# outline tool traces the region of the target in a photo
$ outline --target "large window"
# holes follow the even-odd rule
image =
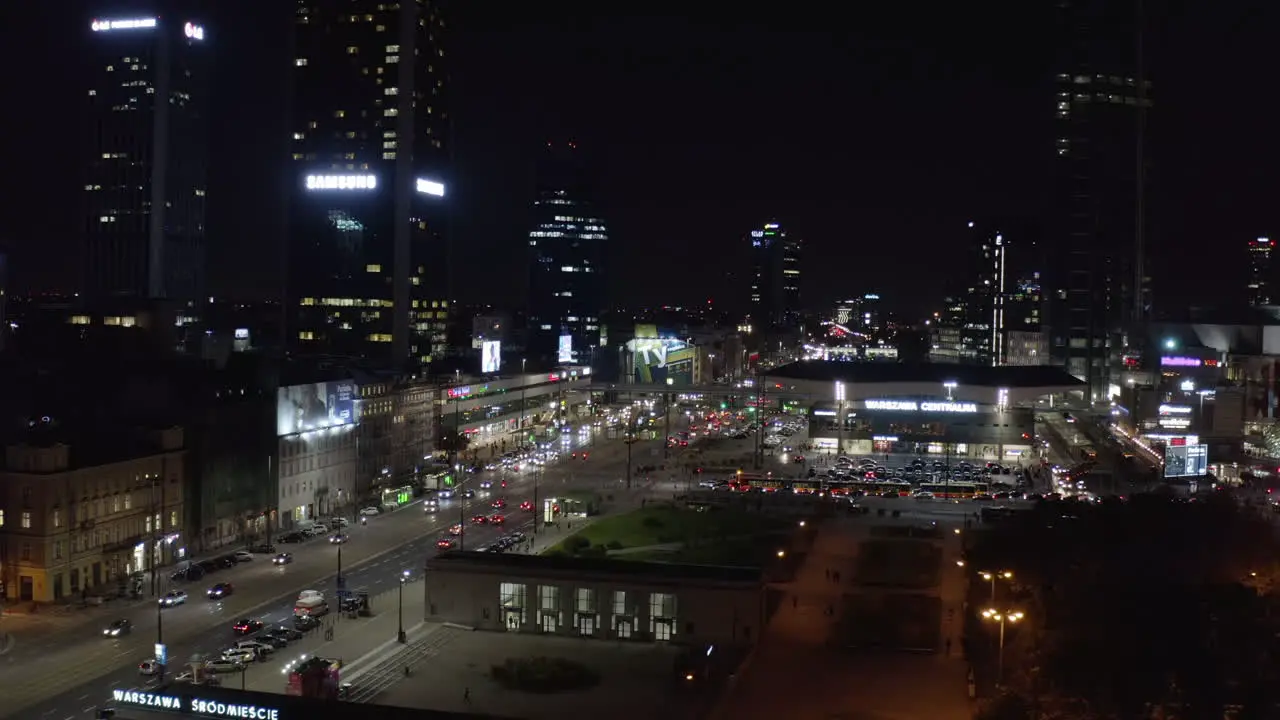
[[[523,627],[527,618],[527,586],[523,584],[505,582],[500,584],[500,610],[505,628],[511,631],[517,631]]]
[[[539,627],[544,632],[556,632],[559,625],[560,603],[560,587],[544,585],[539,587]]]
[[[675,633],[676,621],[676,595],[668,593],[651,593],[650,598],[649,612],[650,620],[650,632],[654,640],[669,641]]]
[[[598,623],[597,592],[594,588],[577,588],[575,592],[575,621],[578,634],[582,636],[593,636],[597,633]]]
[[[627,593],[623,591],[614,591],[612,602],[612,617],[614,635],[621,639],[631,638],[634,624],[633,613],[627,602]]]

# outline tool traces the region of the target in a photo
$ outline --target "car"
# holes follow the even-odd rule
[[[371,507],[366,507],[360,510],[360,515],[364,517],[371,517],[380,514],[379,508],[370,506]]]
[[[493,514],[488,519],[488,523],[492,525],[503,525],[505,522],[505,517],[500,514]]]
[[[449,533],[455,536],[459,536],[463,534],[463,526],[460,524],[455,524],[449,528]]]
[[[274,546],[268,543],[252,544],[247,548],[250,553],[261,554],[272,554],[277,551]]]
[[[483,515],[476,515],[471,518],[471,523],[476,525],[485,524],[487,521],[487,517]]]
[[[212,600],[219,600],[233,593],[235,589],[231,583],[218,583],[207,589],[207,597]]]
[[[275,634],[268,630],[265,630],[253,636],[251,640],[276,649],[287,647],[289,640],[286,638]]]
[[[456,547],[456,542],[450,538],[440,538],[436,544],[437,548],[441,550],[449,550]]]
[[[186,602],[188,596],[186,592],[182,590],[171,590],[158,599],[158,604],[162,607],[172,607],[183,604]]]
[[[481,489],[490,489],[492,486],[492,482],[488,480],[484,480],[479,483]]]
[[[329,528],[336,529],[346,527],[350,524],[346,517],[339,516],[335,516],[328,519]]]
[[[320,626],[321,622],[318,618],[307,615],[296,615],[293,619],[293,624],[296,631],[304,633]]]
[[[530,501],[523,501],[520,505],[520,510],[526,512],[534,512],[534,504]]]
[[[491,502],[491,507],[495,509],[504,509],[507,505],[506,501],[502,498],[498,498]]]
[[[275,647],[273,644],[250,638],[238,641],[233,646],[234,649],[250,650],[260,657],[274,653]]]
[[[293,544],[303,542],[306,538],[306,536],[299,532],[292,532],[282,535],[277,538],[277,542],[284,544]]]
[[[293,557],[291,553],[286,552],[280,553],[274,556],[272,560],[273,564],[280,566],[289,564],[293,561]]]
[[[287,627],[283,625],[280,625],[267,631],[263,631],[271,635],[283,638],[288,641],[293,641],[303,638],[303,633],[296,629]]]
[[[104,636],[113,638],[123,636],[131,633],[132,627],[132,622],[127,619],[117,619],[108,625],[103,631]]]
[[[241,672],[245,670],[245,663],[240,661],[222,658],[210,660],[205,662],[205,669],[214,673],[222,673]]]
[[[466,499],[471,499],[475,497],[475,490],[468,489],[462,492],[462,497]]]
[[[261,655],[252,648],[231,647],[222,651],[220,659],[238,662],[246,665],[260,659]]]
[[[243,618],[234,624],[232,628],[235,633],[242,636],[251,634],[261,630],[264,626],[263,621],[247,618]]]
[[[432,498],[424,501],[423,503],[424,513],[433,513],[437,512],[439,508],[437,500]]]
[[[331,544],[342,544],[347,542],[349,538],[346,534],[339,532],[331,535],[328,539]]]
[[[138,669],[140,674],[146,676],[152,676],[159,673],[161,666],[155,659],[147,659],[138,664]]]
[[[236,552],[235,552],[233,556],[236,562],[250,562],[254,560],[254,554],[248,550],[241,550]]]

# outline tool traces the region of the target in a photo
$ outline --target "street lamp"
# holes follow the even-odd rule
[[[524,445],[523,436],[525,426],[527,382],[524,377],[525,375],[527,358],[521,358],[521,412],[517,437],[517,448],[522,449]]]
[[[837,402],[837,443],[836,452],[837,456],[842,455],[842,447],[843,433],[845,422],[845,387],[843,382],[837,381],[835,384],[835,398]]]
[[[946,391],[948,401],[953,401],[954,390],[958,387],[958,383],[954,380],[949,380],[942,383]]]
[[[398,619],[398,633],[397,638],[399,643],[406,644],[406,635],[403,622],[403,595],[404,587],[410,575],[410,570],[407,569],[402,571],[399,586]]]
[[[1015,623],[1024,618],[1024,612],[1011,610],[1002,612],[990,607],[982,612],[982,617],[987,620],[999,623],[998,678],[998,682],[1003,682],[1003,657],[1005,638],[1005,631],[1006,623]]]
[[[979,573],[983,580],[990,583],[991,591],[990,601],[994,603],[996,599],[996,582],[998,579],[1011,580],[1013,576],[1013,571],[1003,570],[994,572],[988,571],[980,571]]]

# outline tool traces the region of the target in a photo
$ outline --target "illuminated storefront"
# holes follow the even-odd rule
[[[844,427],[839,427],[840,403],[819,402],[811,406],[809,436],[820,450],[853,455],[878,455],[897,453],[977,458],[996,461],[1013,461],[1034,456],[1034,409],[1021,408],[939,398],[890,398],[886,397],[843,403]]]

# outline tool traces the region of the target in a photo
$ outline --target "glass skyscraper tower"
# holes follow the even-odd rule
[[[86,19],[86,30],[93,58],[84,110],[90,128],[85,167],[84,294],[89,302],[106,298],[191,301],[204,295],[204,256],[207,126],[203,108],[207,95],[206,56],[209,50],[205,27],[197,20],[147,14]]]
[[[294,90],[292,109],[292,186],[286,268],[289,341],[295,352],[365,358],[376,366],[407,369],[430,363],[433,351],[443,349],[448,308],[445,285],[445,206],[449,172],[444,39],[445,23],[435,1],[297,0],[295,5]]]

